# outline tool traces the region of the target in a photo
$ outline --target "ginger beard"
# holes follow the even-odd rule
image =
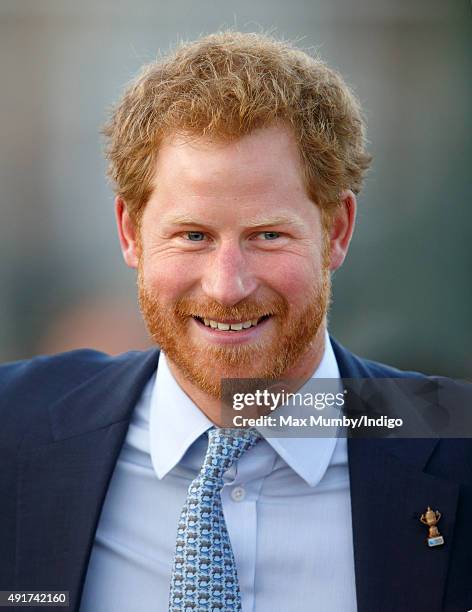
[[[318,282],[309,295],[304,309],[293,314],[286,299],[281,295],[265,301],[244,300],[232,307],[226,307],[215,301],[196,301],[185,297],[178,300],[172,305],[163,304],[159,299],[159,290],[146,286],[143,268],[143,256],[139,256],[138,275],[138,290],[140,310],[152,338],[188,381],[210,396],[221,399],[221,378],[248,378],[277,379],[298,361],[310,347],[326,317],[331,297],[331,283],[329,265],[329,239],[326,231],[323,231],[322,267]],[[190,338],[188,326],[193,324],[192,316],[216,320],[227,319],[247,320],[257,318],[270,312],[276,330],[271,339],[260,342],[250,342],[234,345],[197,344]]]

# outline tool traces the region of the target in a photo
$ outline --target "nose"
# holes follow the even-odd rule
[[[211,253],[210,258],[202,273],[202,289],[207,296],[226,306],[233,306],[253,293],[257,286],[257,280],[251,269],[246,256],[242,251],[240,245],[233,241],[229,241],[225,243],[220,243],[215,250]]]

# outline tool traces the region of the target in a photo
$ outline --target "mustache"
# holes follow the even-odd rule
[[[182,298],[178,300],[175,306],[174,311],[177,316],[184,318],[189,316],[210,319],[228,319],[247,320],[259,318],[268,315],[285,315],[288,311],[288,304],[284,298],[280,297],[276,299],[256,301],[243,301],[231,307],[227,307],[217,302],[209,300],[205,301],[198,301],[188,298]]]

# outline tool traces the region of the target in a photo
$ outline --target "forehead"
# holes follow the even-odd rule
[[[176,134],[169,137],[163,142],[159,150],[154,179],[154,185],[157,190],[174,185],[205,195],[225,193],[238,193],[242,195],[267,191],[292,192],[304,189],[299,153],[294,135],[290,129],[283,125],[275,125],[257,130],[236,140],[227,142],[203,137]]]
[[[230,142],[220,142],[206,138],[184,135],[174,135],[162,143],[157,160],[153,191],[145,210],[145,218],[152,218],[151,225],[167,226],[199,224],[222,228],[258,227],[262,225],[288,224],[302,232],[308,231],[319,224],[319,210],[306,191],[297,144],[293,132],[285,126],[278,125],[256,130],[248,135]]]

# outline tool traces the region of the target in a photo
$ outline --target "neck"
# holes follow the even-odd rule
[[[319,329],[315,337],[307,350],[294,365],[287,369],[280,377],[282,379],[288,379],[296,381],[296,386],[290,391],[294,392],[303,386],[306,381],[311,378],[313,374],[319,366],[323,357],[325,350],[325,338],[326,326],[324,323]],[[225,425],[222,421],[221,399],[210,395],[203,391],[184,376],[177,366],[171,360],[167,358],[170,371],[179,385],[190,398],[197,406],[215,425],[220,426]]]

